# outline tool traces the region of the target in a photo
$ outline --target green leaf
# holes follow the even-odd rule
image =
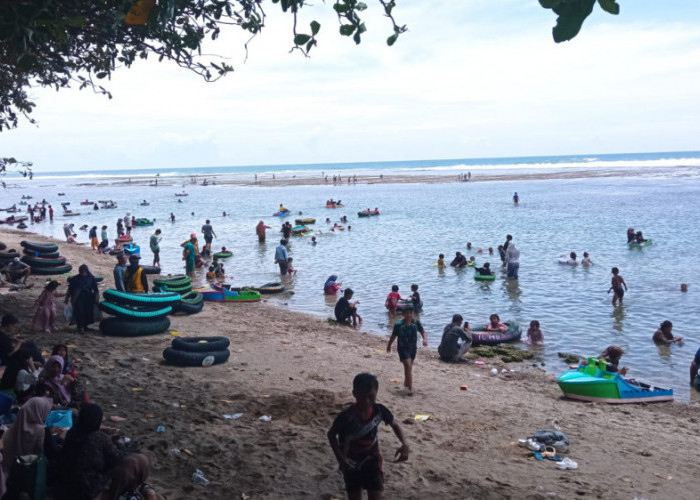
[[[395,34],[388,37],[387,41],[387,45],[389,46],[393,46],[395,42],[396,42],[398,38],[398,34]]]
[[[358,31],[354,34],[353,39],[357,45],[361,43],[361,31],[358,30]]]
[[[341,25],[339,29],[341,35],[345,36],[349,36],[353,34],[356,28],[354,25],[350,25],[346,24],[345,25]]]
[[[611,14],[617,15],[620,11],[620,7],[616,0],[597,0],[602,9]]]
[[[320,28],[320,24],[316,21],[312,21],[310,24],[312,35],[316,36],[315,35],[319,33]]]
[[[338,14],[343,14],[348,12],[349,8],[349,6],[344,4],[335,4],[334,3],[333,8]]]
[[[312,47],[316,45],[316,40],[312,39],[307,43],[305,50],[308,53]]]
[[[94,76],[99,79],[103,79],[108,76],[108,73],[106,72],[99,72]]]
[[[557,23],[553,30],[553,39],[558,43],[573,39],[579,32],[585,20],[591,13],[596,0],[575,0],[562,3],[552,9],[558,14]]]
[[[311,39],[311,35],[302,34],[298,34],[294,37],[294,41],[295,45],[302,45],[306,43]]]
[[[82,27],[86,24],[86,20],[85,17],[81,16],[76,16],[72,17],[68,17],[64,19],[63,18],[63,22],[66,26],[73,27]]]
[[[539,0],[540,3],[543,8],[548,9],[552,9],[561,3],[561,0]]]
[[[355,10],[362,11],[366,10],[367,8],[367,4],[360,2],[355,6]]]

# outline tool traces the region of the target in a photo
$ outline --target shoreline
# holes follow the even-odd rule
[[[208,174],[200,175],[180,174],[164,177],[155,176],[130,178],[126,175],[97,178],[88,182],[76,182],[70,185],[82,187],[110,185],[119,186],[128,185],[158,187],[184,187],[195,184],[202,185],[202,181],[206,180],[209,186],[266,187],[308,186],[335,186],[385,184],[415,184],[460,183],[544,180],[606,178],[615,177],[650,177],[686,169],[700,175],[700,167],[678,165],[666,167],[638,167],[586,168],[578,167],[538,169],[534,172],[527,172],[516,169],[498,172],[497,168],[492,174],[487,170],[476,170],[468,182],[459,180],[459,173],[455,172],[439,174],[418,171],[413,174],[378,174],[356,173],[352,171],[343,172],[343,181],[334,183],[330,174],[327,182],[319,175],[283,173],[275,173],[275,179],[271,173],[260,174],[257,181],[254,173],[236,174]],[[74,179],[80,179],[76,177],[53,177],[49,179],[43,179],[39,176],[30,181],[21,179],[8,179],[7,188],[25,188],[28,182],[38,183]],[[346,180],[355,175],[358,181],[349,183]],[[156,178],[159,184],[154,184]]]
[[[700,407],[696,402],[625,405],[588,404],[563,400],[553,376],[527,365],[507,365],[484,358],[485,365],[441,363],[435,352],[420,348],[415,369],[416,395],[408,398],[401,391],[402,368],[395,354],[385,354],[386,338],[334,325],[319,317],[265,304],[207,304],[199,315],[171,317],[171,329],[183,336],[224,335],[231,339],[229,362],[209,368],[178,368],[162,364],[161,353],[174,336],[167,334],[129,339],[62,331],[52,335],[30,333],[33,303],[46,279],[35,275],[32,289],[12,293],[0,288],[0,312],[14,311],[20,318],[22,336],[36,341],[43,350],[60,341],[76,346],[71,351],[93,401],[101,405],[106,415],[127,418],[118,424],[124,434],[143,443],[143,449],[155,462],[150,482],[168,499],[207,498],[343,498],[343,483],[324,435],[343,403],[350,402],[352,377],[363,370],[376,374],[381,384],[377,401],[387,406],[401,423],[412,450],[408,463],[396,464],[391,460],[398,441],[383,427],[379,441],[385,457],[386,498],[570,498],[575,495],[608,498],[656,497],[695,498],[700,481],[687,463],[688,437],[696,436]],[[538,462],[514,443],[539,429],[558,427],[571,438],[571,458],[579,463],[579,470],[561,472],[549,461]],[[74,268],[83,262],[106,279],[100,290],[110,287],[112,262],[89,249],[32,234],[36,242],[56,242]],[[14,249],[28,233],[2,228],[0,239]],[[192,485],[189,478],[199,468],[212,483],[205,487]],[[414,414],[433,414],[433,420],[416,422]],[[493,376],[489,372],[493,368],[516,370]],[[245,413],[239,420],[225,419],[223,414]],[[260,415],[272,415],[272,422],[258,421]],[[158,425],[165,425],[166,433],[155,433]]]

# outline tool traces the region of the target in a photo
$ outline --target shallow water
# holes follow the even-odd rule
[[[419,283],[425,310],[420,318],[429,334],[431,348],[437,348],[443,327],[457,311],[475,326],[486,322],[490,313],[498,313],[502,320],[519,320],[525,331],[531,319],[539,319],[545,338],[544,347],[521,345],[536,350],[549,371],[557,374],[566,368],[557,351],[594,355],[613,343],[625,348],[623,363],[631,368],[630,375],[673,387],[680,398],[688,398],[688,366],[700,342],[694,328],[699,319],[697,294],[700,272],[689,239],[695,228],[700,197],[700,178],[646,177],[476,183],[281,187],[186,186],[190,196],[178,204],[174,187],[67,188],[68,197],[57,198],[57,188],[35,187],[11,192],[17,199],[22,193],[49,200],[60,213],[59,201],[71,201],[71,208],[85,214],[78,217],[56,217],[53,224],[37,224],[29,228],[62,239],[62,223],[108,225],[110,238],[116,236],[115,221],[129,211],[137,217],[155,217],[164,237],[161,252],[164,271],[172,274],[183,272],[179,243],[201,228],[205,218],[210,218],[219,237],[213,241],[215,252],[223,244],[235,254],[225,264],[235,286],[258,285],[280,279],[273,259],[282,219],[270,216],[281,202],[292,211],[291,222],[301,210],[303,217],[316,217],[317,246],[310,245],[310,237],[293,237],[289,248],[299,274],[285,280],[293,293],[270,299],[293,309],[330,317],[336,299],[323,296],[322,287],[328,275],[337,273],[344,285],[354,288],[366,331],[387,335],[392,324],[383,304],[392,284],[398,284],[402,294],[409,295],[411,283]],[[466,254],[467,240],[477,248],[497,247],[509,232],[521,252],[520,280],[508,282],[501,271],[499,258],[475,254],[480,265],[487,259],[499,274],[493,283],[475,282],[472,269],[433,268],[439,253],[444,253],[448,263],[458,250]],[[629,287],[623,307],[613,308],[608,293],[611,266],[618,266]],[[684,345],[656,347],[650,337],[663,319],[674,321],[674,334],[686,337]],[[560,253],[588,251],[596,265],[589,268],[564,266],[556,261]],[[641,250],[628,250],[625,235],[628,225],[640,230],[655,243]],[[78,204],[84,199],[115,199],[120,209],[94,211]],[[147,240],[155,227],[135,228],[132,234],[143,249],[144,263],[151,263]],[[335,221],[347,214],[352,231],[330,233],[325,217]],[[259,245],[253,229],[262,218],[270,227],[267,244]],[[357,218],[357,211],[378,206],[382,212],[379,217]],[[336,210],[323,208],[326,198],[342,199],[347,207]],[[513,207],[511,197],[517,189],[521,205]],[[688,294],[678,291],[682,281],[691,284]],[[137,206],[144,197],[152,204],[148,207]],[[168,217],[172,211],[177,217],[173,224]]]

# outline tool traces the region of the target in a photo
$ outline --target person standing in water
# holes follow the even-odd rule
[[[615,292],[612,301],[612,305],[616,307],[618,299],[621,306],[622,304],[625,291],[627,291],[627,286],[625,281],[621,275],[619,275],[619,270],[617,267],[613,267],[611,271],[613,275],[611,282],[611,286],[608,291],[609,294],[611,290]]]
[[[518,205],[519,203],[519,197],[517,192],[515,192],[513,196],[513,201],[514,205]]]
[[[150,238],[150,248],[153,254],[153,266],[157,266],[160,265],[160,260],[159,256],[160,248],[159,244],[163,238],[160,236],[161,230],[157,228],[155,232]]]
[[[258,237],[259,243],[264,243],[266,239],[266,229],[270,229],[270,226],[267,226],[261,219],[257,225],[255,230]]]

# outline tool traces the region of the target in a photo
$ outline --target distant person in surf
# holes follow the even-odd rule
[[[515,192],[513,196],[513,201],[514,205],[518,205],[519,203],[519,197],[517,192]]]

